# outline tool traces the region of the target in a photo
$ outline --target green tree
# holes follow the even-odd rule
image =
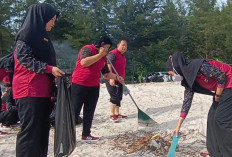
[[[24,17],[27,9],[29,5],[39,2],[36,0],[1,0],[0,3],[0,24],[1,22],[0,29],[0,57],[1,57],[8,53],[12,50],[14,42],[15,36],[21,25],[23,17]]]
[[[13,38],[10,31],[10,19],[11,13],[9,8],[10,8],[11,1],[3,0],[1,1],[0,2],[0,24],[1,22],[0,29],[0,56],[2,56],[7,53],[11,46],[12,42],[12,38]]]

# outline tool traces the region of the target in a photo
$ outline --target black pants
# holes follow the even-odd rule
[[[6,126],[9,126],[13,124],[16,124],[19,120],[18,116],[18,112],[16,111],[10,112],[12,111],[7,110],[0,113],[0,123],[1,123]]]
[[[232,157],[232,89],[224,89],[224,90],[221,96],[219,103],[218,103],[214,101],[210,109],[208,114],[207,127],[207,148],[212,157]]]
[[[1,95],[2,97],[1,85],[0,87],[0,114],[1,112],[2,106],[2,102]]]
[[[106,80],[106,86],[108,91],[110,95],[110,102],[114,104],[117,104],[115,105],[120,107],[121,106],[121,102],[123,94],[123,86],[120,82],[116,81],[115,80],[115,85],[117,86],[111,86],[108,80]]]
[[[82,136],[89,136],[91,132],[90,130],[92,125],[92,122],[94,115],[95,110],[99,96],[99,86],[95,87],[91,87],[83,86],[76,84],[73,83],[71,89],[71,103],[75,114],[75,118],[76,124],[79,117],[83,104],[84,104],[83,113],[83,127]]]
[[[16,147],[16,157],[46,157],[47,155],[48,146],[49,132],[50,127],[49,120],[49,115],[51,111],[50,107],[51,103],[51,99],[49,98],[36,98],[28,97],[26,98],[16,99],[16,104],[18,108],[18,112],[19,118],[21,122],[21,130],[18,134],[17,136]]]

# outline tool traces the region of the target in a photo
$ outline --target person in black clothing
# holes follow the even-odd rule
[[[3,104],[5,101],[6,107],[7,110],[6,110],[0,113],[0,123],[2,123],[2,126],[10,127],[8,126],[15,124],[16,124],[19,120],[17,107],[15,103],[15,99],[14,101],[13,96],[12,87],[11,89],[10,84],[6,84],[5,86],[7,86],[7,90],[3,95],[2,100]]]
[[[194,93],[204,94],[213,96],[213,102],[208,113],[207,126],[207,130],[206,143],[208,151],[211,157],[232,157],[232,66],[224,63],[219,62],[215,60],[201,59],[193,59],[187,62],[183,54],[178,52],[176,52],[168,58],[166,64],[166,68],[169,74],[172,75],[172,81],[181,81],[181,85],[185,87],[183,104],[181,110],[180,116],[176,127],[173,131],[173,136],[174,134],[177,136],[184,121],[189,111],[193,101]]]
[[[14,67],[13,53],[12,53],[10,54],[9,54],[1,58],[0,59],[0,82],[4,82],[4,78],[6,78],[6,76],[10,84],[12,84],[13,75]],[[2,101],[0,98],[0,110],[2,107]],[[0,97],[2,97],[2,94],[3,90],[2,92],[0,87]],[[1,114],[1,109],[0,112]]]

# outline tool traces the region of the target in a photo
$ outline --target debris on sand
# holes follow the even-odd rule
[[[165,131],[161,132],[162,131],[156,132],[143,132],[139,131],[137,132],[130,132],[123,134],[117,135],[114,139],[113,137],[113,142],[116,149],[124,151],[127,154],[137,153],[139,152],[142,154],[147,153],[151,153],[155,155],[156,156],[167,156],[172,141],[172,137],[170,133],[169,134]],[[193,141],[190,143],[186,143],[185,140],[191,140],[196,133],[196,137],[198,136],[198,132],[195,130],[190,130],[187,132],[182,132],[182,136],[181,136],[179,144],[177,147],[176,152],[187,155],[185,156],[188,157],[198,157],[201,153],[203,149],[206,150],[206,145],[204,141],[199,138],[199,140]]]
[[[129,154],[140,151],[143,152],[147,152],[155,154],[157,156],[162,156],[167,155],[169,148],[171,144],[168,135],[166,135],[158,133],[151,133],[147,132],[139,133],[135,133],[131,132],[133,133],[127,133],[118,135],[117,137],[113,139],[114,145],[116,149],[122,150],[128,154]]]

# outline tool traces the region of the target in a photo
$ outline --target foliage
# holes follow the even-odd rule
[[[104,0],[76,0],[44,0],[49,3],[59,10],[61,14],[57,21],[56,26],[50,33],[51,38],[55,41],[55,48],[57,52],[59,67],[73,70],[79,49],[86,44],[90,44],[103,35],[107,35],[112,38],[114,43],[113,47],[116,47],[117,42],[121,39],[126,39],[128,42],[128,50],[126,54],[127,60],[126,79],[130,80],[135,77],[141,76],[151,72],[165,70],[165,63],[169,55],[176,51],[183,52],[188,59],[195,58],[213,58],[232,64],[232,4],[230,0],[221,7],[217,7],[216,0],[161,0],[114,0],[110,1]],[[0,5],[0,57],[12,51],[15,36],[21,24],[23,18],[29,5],[38,2],[37,0],[1,0]]]

